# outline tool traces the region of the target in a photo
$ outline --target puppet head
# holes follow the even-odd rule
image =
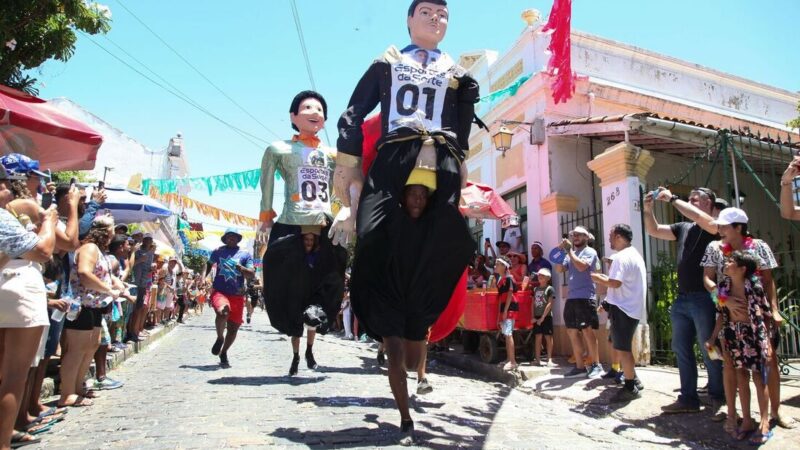
[[[296,95],[291,104],[290,109],[290,119],[294,130],[301,132],[301,134],[314,135],[324,127],[327,116],[327,103],[322,95],[314,91],[303,91]]]
[[[446,0],[414,0],[410,6],[407,19],[407,27],[413,43],[418,46],[423,48],[430,49],[437,48],[438,44],[444,39],[447,30],[449,15]]]

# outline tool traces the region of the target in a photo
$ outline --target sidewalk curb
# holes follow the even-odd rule
[[[494,365],[484,363],[478,360],[473,356],[461,353],[457,350],[443,352],[429,353],[429,359],[434,360],[465,371],[483,376],[491,380],[506,384],[512,388],[520,386],[525,382],[523,374],[516,372],[508,372]]]
[[[118,368],[128,359],[141,352],[158,340],[165,336],[179,325],[177,322],[171,322],[150,331],[151,335],[137,343],[127,342],[128,348],[122,351],[113,353],[109,352],[112,357],[106,361],[108,372]],[[43,401],[57,394],[56,387],[56,379],[51,377],[46,377],[43,382],[40,397]],[[94,377],[95,369],[94,364],[91,365],[87,379]],[[187,313],[184,322],[186,323],[196,315]]]

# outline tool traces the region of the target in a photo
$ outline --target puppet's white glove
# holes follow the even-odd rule
[[[334,220],[328,234],[333,245],[339,245],[346,248],[348,244],[354,240],[355,232],[355,216],[354,211],[347,207],[341,207]]]
[[[261,244],[266,245],[268,241],[272,226],[272,221],[267,222],[261,222],[256,232],[256,241]]]
[[[356,217],[359,200],[363,183],[363,177],[360,165],[360,160],[356,160],[356,164],[340,164],[337,158],[337,165],[334,172],[334,193],[341,201],[343,205],[336,216],[329,232],[329,236],[334,245],[346,246],[353,241],[356,230]]]

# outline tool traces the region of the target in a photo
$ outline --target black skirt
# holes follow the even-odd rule
[[[300,337],[303,333],[303,312],[309,305],[320,305],[328,316],[329,324],[336,319],[343,297],[344,287],[344,274],[347,258],[346,250],[339,246],[333,246],[327,236],[328,228],[322,230],[319,241],[319,249],[313,257],[308,258],[303,249],[302,235],[299,227],[293,228],[293,232],[287,232],[276,224],[273,233],[277,231],[283,236],[271,240],[263,259],[263,296],[267,312],[272,326],[280,332],[293,337]],[[325,333],[327,328],[321,328],[320,332]]]
[[[351,304],[362,328],[373,338],[380,340],[384,337],[399,337],[411,340],[424,340],[428,330],[446,307],[453,291],[474,251],[474,245],[466,224],[457,207],[460,196],[460,162],[447,147],[455,143],[437,144],[437,189],[429,199],[427,208],[420,219],[412,220],[399,205],[406,181],[416,161],[422,142],[416,139],[385,144],[378,152],[366,179],[359,204],[357,220],[358,239],[356,244],[351,283]]]

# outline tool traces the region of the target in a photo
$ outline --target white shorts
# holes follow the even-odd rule
[[[514,328],[514,319],[506,319],[502,321],[501,326],[501,334],[504,336],[512,336]]]
[[[47,311],[47,294],[39,264],[24,260],[10,260],[0,272],[0,328],[31,328],[41,326],[49,326],[49,319]]]

